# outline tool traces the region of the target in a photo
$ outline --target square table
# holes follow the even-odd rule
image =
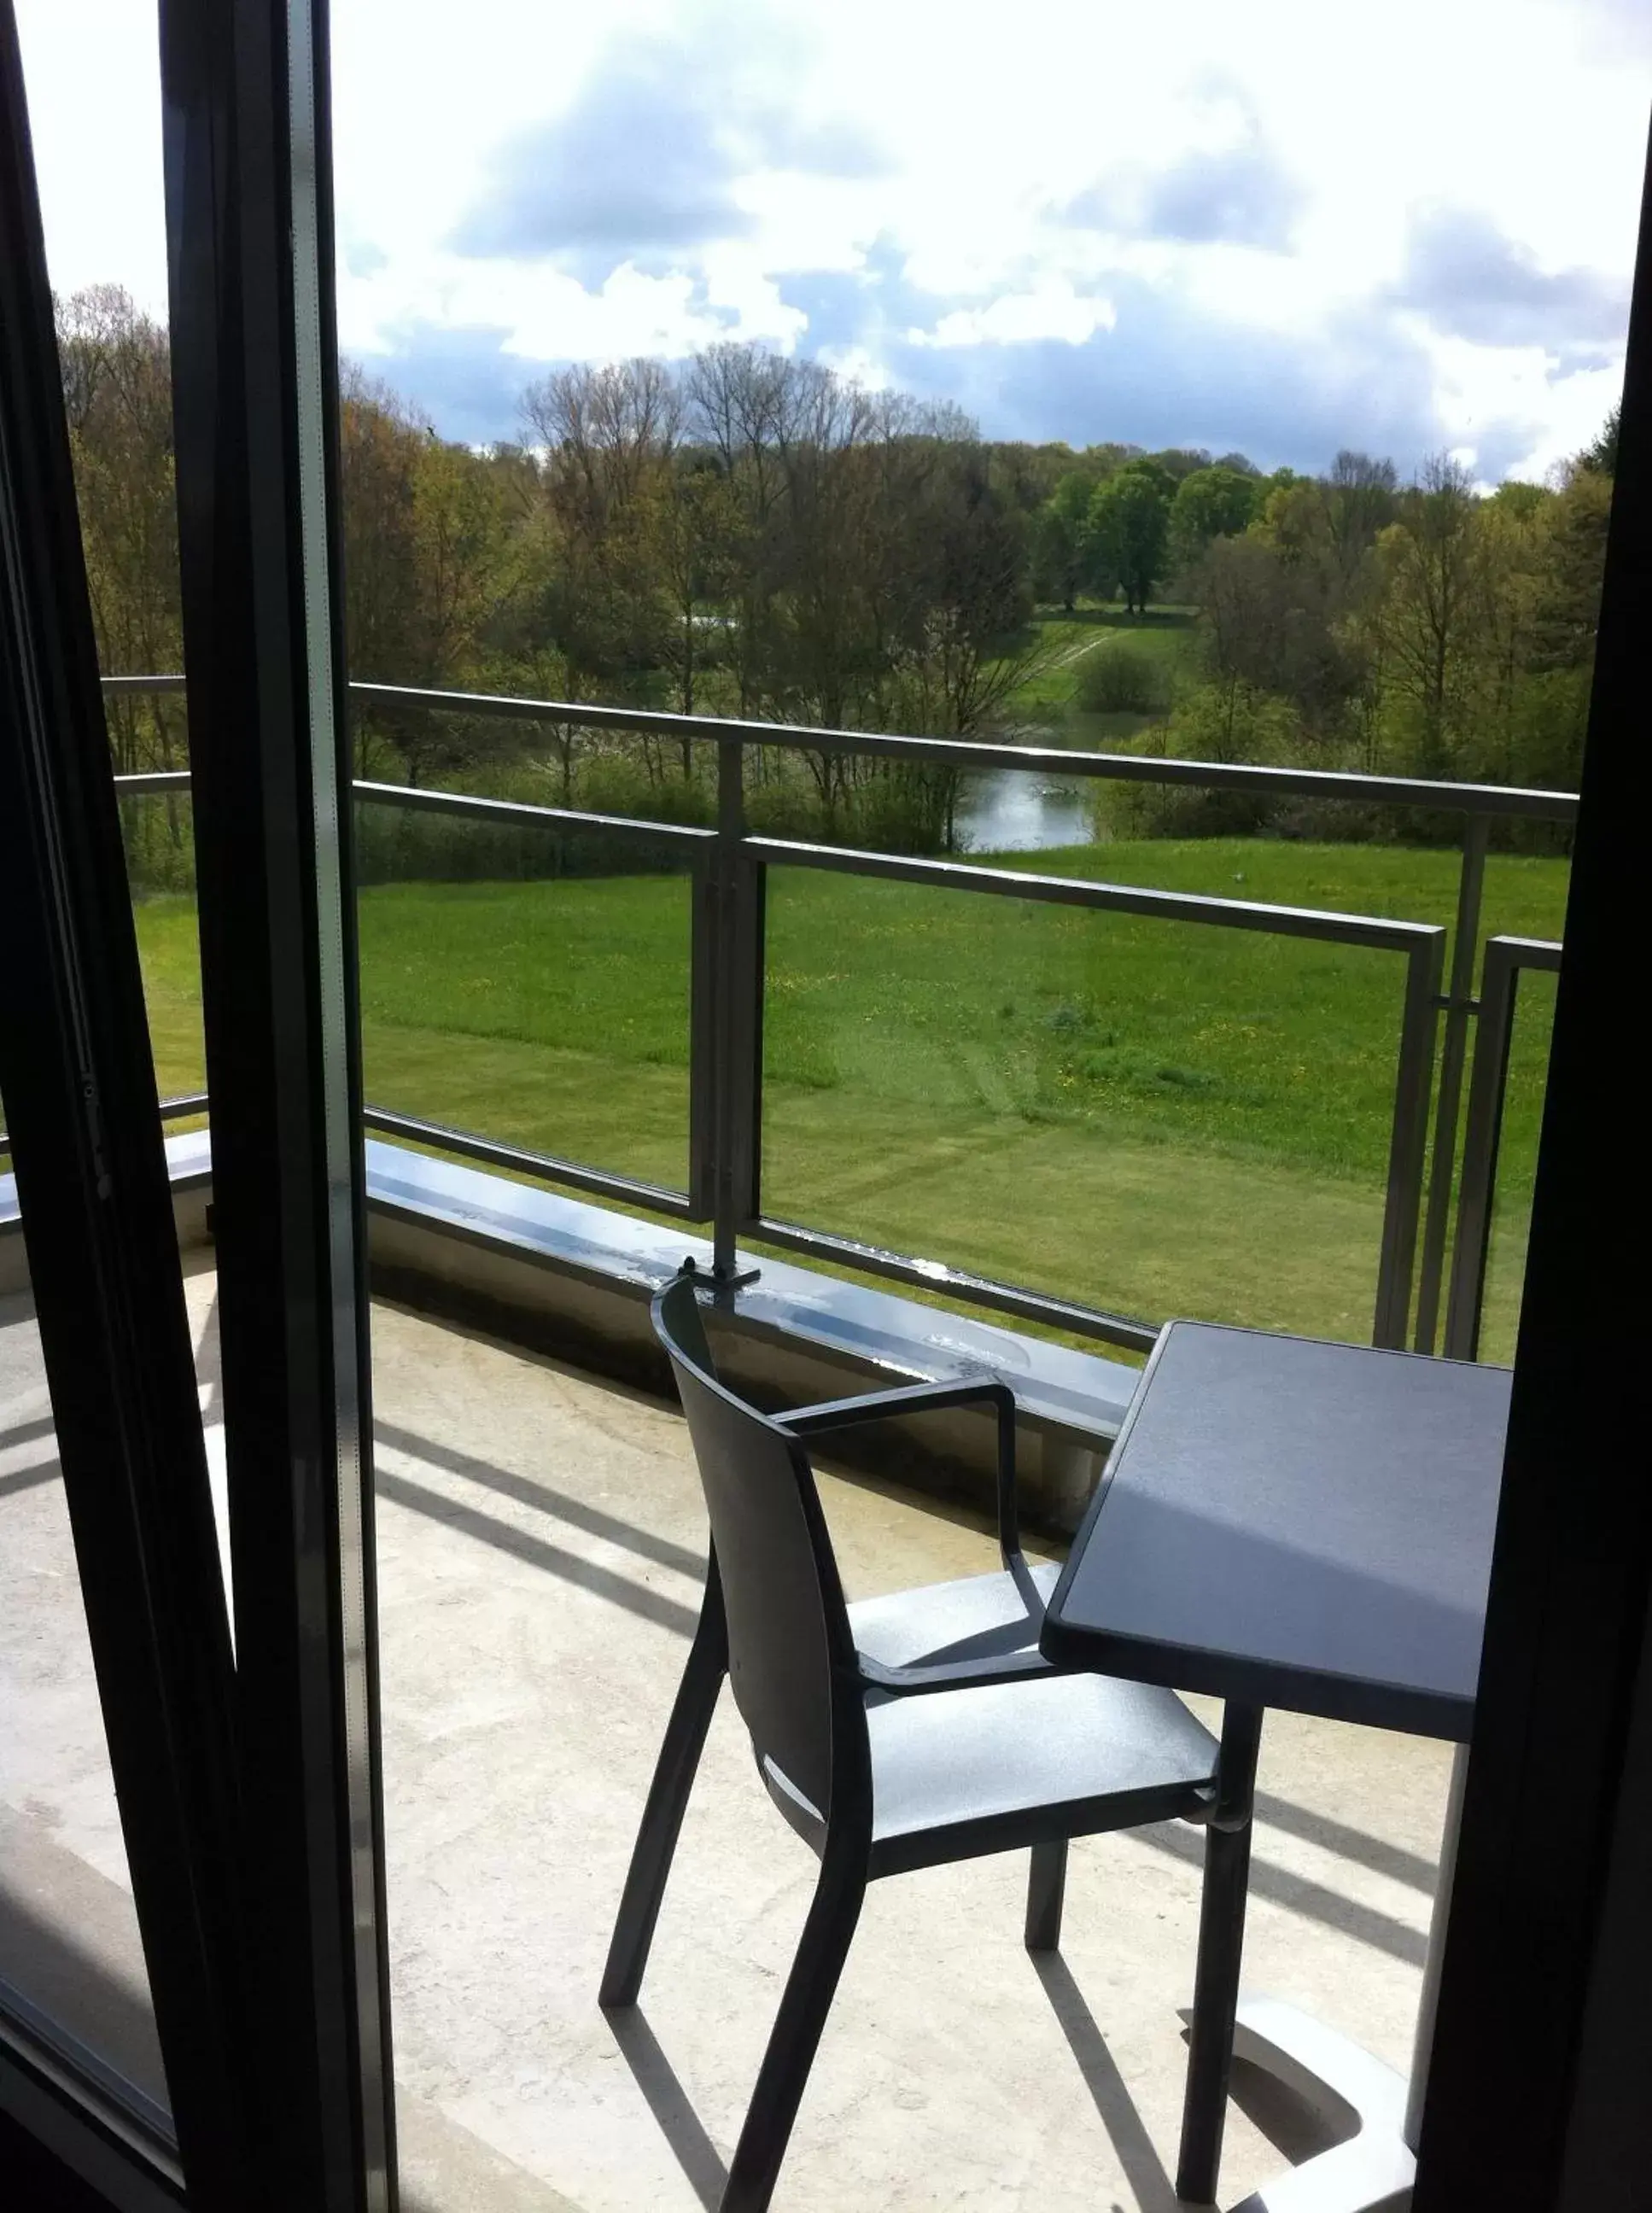
[[[1359,2117],[1358,2134],[1247,2199],[1246,2213],[1367,2213],[1409,2204],[1462,1777],[1459,1753],[1410,2094],[1393,2072],[1290,2007],[1237,1997],[1252,1795],[1261,1710],[1268,1705],[1466,1743],[1472,1729],[1512,1380],[1506,1369],[1180,1320],[1162,1331],[1048,1607],[1041,1643],[1052,1660],[1225,1699],[1221,1799],[1210,1836],[1179,2194],[1205,2203],[1214,2197],[1230,2048],[1309,2093],[1320,2087]]]

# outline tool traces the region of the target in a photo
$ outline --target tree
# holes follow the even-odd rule
[[[725,629],[730,619],[725,606],[739,585],[743,550],[743,519],[735,491],[716,459],[708,454],[682,460],[663,479],[658,525],[661,576],[673,617],[665,652],[676,679],[679,708],[686,716],[697,711],[696,679],[712,655],[704,639],[707,629]],[[692,773],[692,748],[685,739],[680,761],[685,778]]]
[[[1540,513],[1540,581],[1533,619],[1533,665],[1541,668],[1591,666],[1598,624],[1613,485],[1609,474],[1585,464],[1578,466],[1564,488],[1545,503]]]
[[[1401,503],[1400,517],[1379,540],[1384,583],[1375,620],[1390,670],[1389,681],[1408,718],[1414,771],[1425,777],[1449,778],[1466,729],[1466,710],[1472,697],[1473,652],[1484,613],[1484,573],[1474,496],[1467,472],[1448,454],[1426,462],[1416,485]]]
[[[1186,475],[1177,487],[1170,510],[1170,546],[1172,564],[1179,574],[1192,567],[1215,540],[1238,536],[1249,527],[1259,504],[1259,486],[1253,473],[1247,475],[1221,463]]]
[[[339,423],[344,618],[347,664],[353,678],[396,684],[409,681],[416,665],[418,557],[413,486],[421,436],[418,426],[388,387],[369,381],[353,364],[341,364]],[[419,738],[409,718],[376,708],[353,715],[357,772],[371,774],[377,747],[387,737],[401,753],[402,740],[411,729],[416,747]]]
[[[1210,452],[1204,448],[1193,449],[1170,448],[1147,456],[1169,480],[1173,487],[1192,474],[1208,469],[1214,465]]]
[[[1612,409],[1598,437],[1576,457],[1573,470],[1612,478],[1616,472],[1621,418],[1621,403]]]
[[[168,341],[164,331],[140,312],[123,289],[107,285],[89,289],[57,303],[58,338],[89,590],[101,668],[105,675],[174,671],[181,666],[181,633]],[[111,698],[107,716],[118,771],[175,767],[183,759],[184,724],[175,703],[152,695]]]
[[[538,540],[553,557],[553,569],[533,594],[561,650],[572,698],[592,697],[661,659],[664,612],[658,530],[663,476],[672,465],[680,434],[682,398],[672,371],[661,362],[642,359],[597,368],[577,365],[528,387],[521,400],[525,439],[543,454],[539,485],[555,526]]]
[[[922,498],[906,510],[904,565],[911,579],[901,636],[896,648],[896,675],[906,725],[921,733],[961,736],[978,729],[1025,677],[1034,647],[1014,644],[1030,613],[1022,520],[993,489],[986,452],[977,441],[948,441],[928,475]]]
[[[1344,586],[1349,585],[1382,530],[1393,521],[1399,509],[1398,477],[1392,460],[1375,458],[1350,448],[1339,450],[1322,489],[1328,542]]]
[[[1048,501],[1037,511],[1030,541],[1031,586],[1036,600],[1058,603],[1070,613],[1086,577],[1086,525],[1096,479],[1089,472],[1074,469],[1062,477]]]
[[[1172,479],[1155,460],[1143,460],[1129,463],[1094,491],[1086,518],[1090,576],[1103,588],[1115,584],[1131,614],[1144,613],[1155,587],[1164,576],[1167,562]]]

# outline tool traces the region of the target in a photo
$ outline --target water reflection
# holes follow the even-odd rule
[[[1018,771],[999,771],[967,779],[957,815],[960,846],[972,853],[1029,851],[1091,843],[1094,836],[1090,791],[1085,783]]]

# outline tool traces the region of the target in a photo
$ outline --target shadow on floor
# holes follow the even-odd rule
[[[1431,1899],[1438,1884],[1438,1867],[1435,1862],[1347,1824],[1264,1792],[1255,1794],[1254,1808],[1258,1820],[1414,1889]]]
[[[474,1539],[554,1575],[681,1637],[691,1637],[698,1624],[698,1613],[640,1583],[400,1475],[381,1467],[376,1471],[376,1495],[464,1533]]]
[[[726,2164],[709,2136],[639,2005],[610,2010],[605,2016],[618,2046],[685,2175],[707,2213],[716,2213],[727,2178]]]
[[[1172,2183],[1088,2005],[1064,1960],[1058,1952],[1032,1954],[1032,1962],[1138,2204],[1139,2213],[1175,2213],[1179,2204]]]

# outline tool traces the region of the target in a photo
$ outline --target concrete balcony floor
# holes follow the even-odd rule
[[[423,2213],[688,2213],[715,2200],[811,1891],[815,1862],[766,1801],[732,1707],[719,1710],[686,1824],[640,2010],[608,2021],[594,1997],[625,1863],[696,1608],[704,1520],[685,1431],[673,1410],[490,1341],[382,1306],[375,1324],[387,1844],[404,2202]],[[1179,1828],[1111,1837],[1075,1847],[1062,1955],[1035,1964],[1021,1947],[1024,1859],[987,1859],[873,1886],[793,2142],[777,2213],[943,2208],[970,2213],[1160,2213],[1170,2207],[1185,2053],[1177,2009],[1189,1996],[1198,1916],[1199,1838]],[[35,1336],[24,1302],[0,1306],[0,1972],[139,2085],[163,2096]],[[1407,2059],[1449,1758],[1446,1747],[1278,1715],[1265,1734],[1247,1982],[1301,2003],[1400,2067]],[[827,1476],[825,1499],[851,1595],[986,1569],[993,1546],[978,1521],[860,1481]],[[1239,2069],[1223,2169],[1226,2204],[1324,2141],[1283,2094]],[[221,1466],[210,1272],[190,1278],[208,1436]]]

